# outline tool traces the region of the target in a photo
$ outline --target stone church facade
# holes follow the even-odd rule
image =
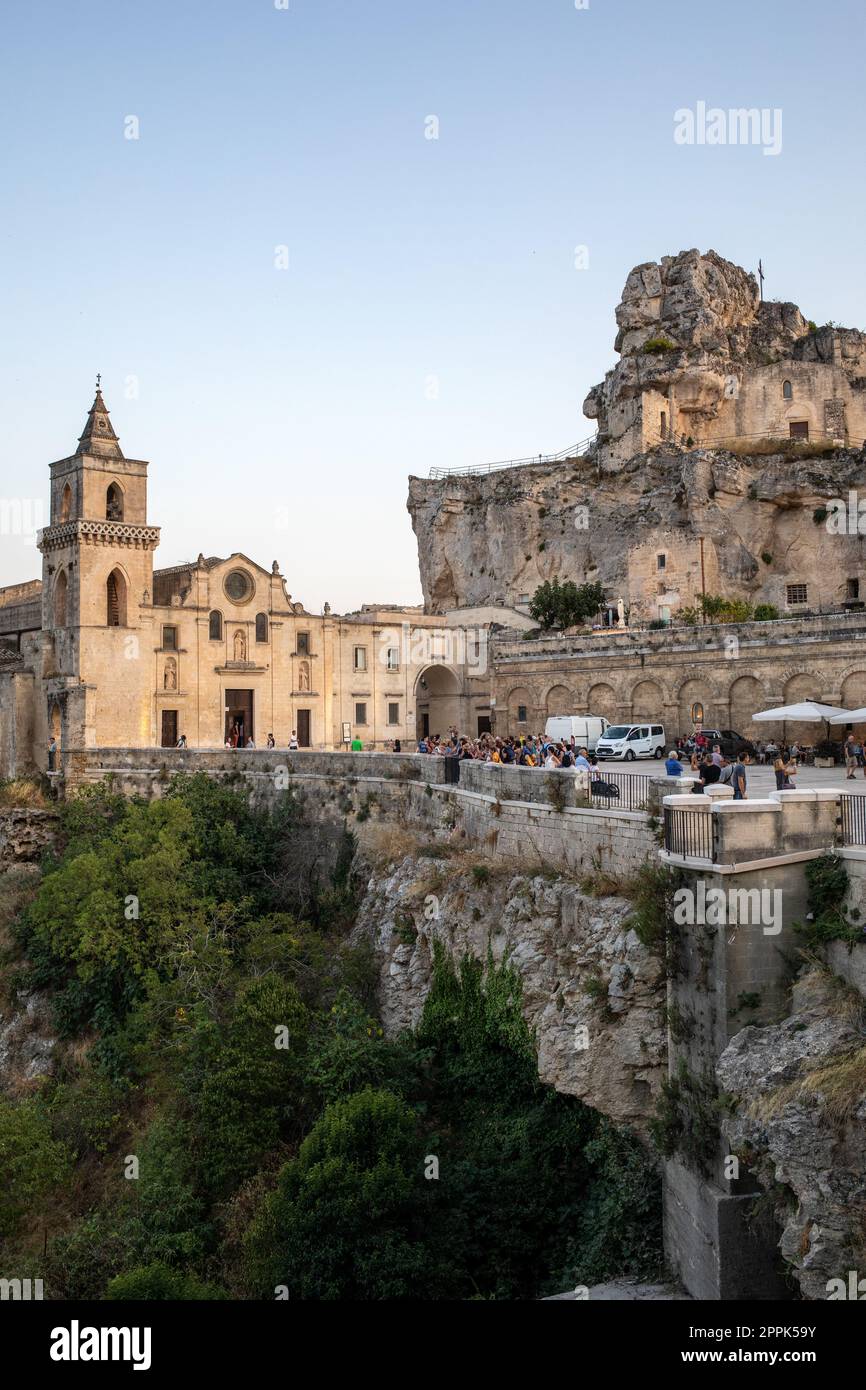
[[[183,734],[191,747],[221,748],[233,732],[263,748],[270,732],[283,748],[294,732],[301,747],[335,748],[359,738],[365,749],[412,747],[419,731],[440,732],[430,719],[462,714],[467,647],[438,619],[412,607],[368,606],[351,615],[313,614],[290,595],[276,561],[268,569],[240,552],[154,570],[160,531],[147,516],[147,461],[125,457],[98,389],[75,453],[50,465],[50,522],[39,534],[43,579],[0,591],[0,777],[46,765],[48,741],[53,734],[61,748],[173,746]],[[482,711],[489,700],[483,684],[475,702]]]

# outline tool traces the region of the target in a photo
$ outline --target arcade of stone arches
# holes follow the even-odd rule
[[[847,672],[838,689],[828,687],[828,678],[801,672],[786,677],[779,688],[752,675],[741,674],[726,685],[697,675],[672,686],[650,676],[636,680],[625,696],[619,696],[610,681],[596,680],[587,685],[557,683],[546,689],[526,683],[512,687],[507,694],[507,716],[499,719],[499,732],[536,732],[550,715],[588,713],[614,722],[626,720],[660,720],[671,737],[689,734],[698,722],[709,728],[730,728],[749,738],[767,737],[769,725],[752,723],[753,715],[764,708],[814,700],[851,709],[866,707],[866,668]],[[814,737],[814,725],[787,724],[787,735],[810,743]]]

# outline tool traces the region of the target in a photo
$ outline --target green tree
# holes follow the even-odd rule
[[[420,1209],[424,1186],[423,1153],[415,1116],[407,1104],[389,1092],[368,1089],[328,1106],[301,1146],[297,1158],[282,1168],[275,1191],[266,1198],[252,1224],[246,1241],[251,1283],[259,1297],[272,1297],[275,1286],[286,1285],[292,1299],[388,1299],[422,1295],[430,1279],[429,1256],[424,1243]]]
[[[183,1273],[162,1263],[158,1262],[133,1269],[112,1279],[107,1286],[105,1297],[108,1301],[155,1300],[196,1301],[223,1299],[227,1296],[225,1291],[214,1285],[205,1283],[193,1274]]]
[[[546,630],[555,627],[559,622],[561,607],[561,600],[560,587],[558,579],[551,581],[544,581],[535,591],[529,605],[530,616]]]
[[[0,1235],[7,1236],[14,1232],[23,1217],[34,1205],[55,1187],[69,1178],[71,1167],[71,1155],[63,1143],[53,1138],[49,1116],[37,1097],[17,1101],[0,1099]]]

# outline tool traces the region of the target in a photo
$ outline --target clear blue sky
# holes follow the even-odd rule
[[[157,564],[241,549],[267,566],[278,558],[292,594],[312,608],[419,599],[415,544],[405,506],[407,474],[560,449],[592,432],[580,409],[586,391],[613,364],[614,308],[631,265],[697,245],[753,268],[763,256],[767,296],[796,300],[809,318],[866,326],[863,266],[864,12],[863,0],[725,0],[594,0],[581,12],[571,0],[291,0],[287,11],[265,0],[46,0],[6,8],[2,52],[3,184],[0,368],[3,428],[3,497],[47,497],[47,462],[73,452],[99,372],[124,452],[150,460],[150,520],[164,529]],[[754,147],[683,147],[673,143],[674,110],[698,103],[783,109],[783,152],[775,158]],[[21,538],[2,536],[1,584],[38,575],[40,557]],[[589,270],[574,270],[574,246],[589,247]],[[274,268],[275,246],[289,246],[289,270]],[[123,138],[128,115],[140,120],[140,139]],[[425,119],[439,118],[439,140],[425,140]],[[125,399],[127,377],[138,377],[139,399]]]

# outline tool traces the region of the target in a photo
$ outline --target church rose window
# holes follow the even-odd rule
[[[230,572],[226,577],[224,586],[227,596],[234,602],[240,604],[251,598],[254,591],[254,586],[251,576],[245,571],[238,569]]]

